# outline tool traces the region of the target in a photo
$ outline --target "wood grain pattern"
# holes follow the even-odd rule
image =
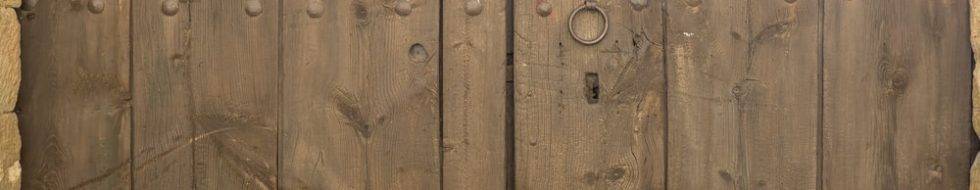
[[[194,160],[194,187],[202,189],[234,188],[243,189],[275,189],[278,185],[277,165],[279,118],[279,52],[275,51],[279,43],[279,0],[246,0],[242,1],[192,1],[190,6],[191,16],[191,32],[189,63],[190,75],[178,80],[190,80],[190,94],[185,94],[191,99],[190,118],[194,132],[193,156]]]
[[[23,29],[23,82],[18,107],[24,140],[23,165],[23,189],[130,189],[130,121],[129,40],[130,28],[129,15],[130,5],[128,0],[89,0],[85,1],[40,1],[32,4],[29,11],[24,12]]]
[[[440,185],[440,152],[439,43],[439,22],[440,0],[363,0],[347,1],[285,0],[283,16],[283,123],[280,152],[283,177],[282,189],[438,189]]]
[[[971,62],[968,23],[968,5],[966,0],[929,1],[907,0],[868,0],[862,1],[826,0],[825,39],[825,118],[824,175],[823,186],[827,189],[962,189],[968,186],[969,165],[972,158],[971,147],[970,108],[970,76]]]
[[[550,0],[528,1],[515,1],[515,53],[514,57],[515,109],[516,189],[664,189],[664,155],[665,104],[662,47],[663,20],[660,1],[650,1],[641,6],[631,5],[630,1],[599,1],[599,6],[608,13],[610,29],[607,37],[596,45],[587,46],[574,41],[570,35],[567,23],[572,10],[581,5],[582,1],[564,1]],[[581,20],[576,19],[576,31],[587,36],[596,36],[601,28],[602,20],[595,11],[585,11]]]
[[[568,17],[584,0],[247,0],[233,1],[165,0],[28,0],[19,13],[23,23],[23,81],[16,110],[23,135],[23,189],[707,189],[962,189],[969,186],[969,168],[978,144],[970,126],[970,66],[968,0],[727,0],[599,0],[597,5],[608,13],[609,35],[596,45],[583,45],[570,36]],[[586,37],[597,36],[603,20],[596,12],[586,10],[570,29]],[[0,101],[0,112],[9,111],[11,97]]]
[[[741,1],[668,1],[668,15],[672,16],[668,25],[668,44],[669,118],[669,178],[668,185],[670,189],[817,189],[819,110],[820,87],[819,72],[819,1],[745,0]]]
[[[191,30],[189,3],[180,3],[175,0],[143,0],[133,2],[134,10],[146,10],[133,12],[133,30],[136,35],[132,36],[133,42],[133,71],[134,153],[134,187],[138,189],[193,189],[195,175],[193,149],[195,134],[194,125],[191,120],[193,101],[191,97],[193,84],[192,72],[201,72],[200,68],[195,67],[188,58],[198,54],[190,52]],[[163,12],[164,6],[171,6],[173,12]]]
[[[443,131],[444,176],[442,180],[444,189],[506,189],[508,177],[507,154],[506,92],[507,60],[507,0],[458,0],[444,1],[443,34],[443,113],[444,127]]]
[[[137,161],[133,167],[137,169],[135,186],[142,189],[209,189],[224,188],[247,189],[274,189],[278,186],[277,171],[279,77],[278,0],[248,0],[235,2],[201,1],[179,3],[177,13],[170,17],[162,12],[165,1],[144,1],[136,4],[138,9],[155,11],[136,11],[135,29],[140,35],[134,39],[135,104]]]

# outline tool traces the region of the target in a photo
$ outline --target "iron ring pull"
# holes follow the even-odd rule
[[[603,9],[599,7],[597,2],[594,0],[587,0],[584,4],[574,10],[569,17],[568,21],[568,25],[569,31],[574,39],[579,42],[586,45],[592,45],[596,44],[602,40],[606,36],[609,26],[609,22],[608,17],[606,13]],[[574,20],[582,10],[589,10],[589,9],[598,11],[602,15],[604,25],[602,31],[600,35],[594,39],[589,40],[581,38],[574,30]]]

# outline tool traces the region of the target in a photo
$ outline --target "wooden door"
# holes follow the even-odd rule
[[[820,45],[820,5],[818,1],[740,0],[736,1],[692,1],[684,3],[668,3],[667,11],[673,18],[668,21],[667,47],[668,107],[668,172],[670,189],[818,189],[821,80]]]
[[[278,175],[277,161],[280,97],[279,89],[280,55],[276,48],[280,43],[278,26],[279,2],[271,0],[219,1],[198,1],[148,0],[135,2],[134,9],[155,11],[133,11],[133,33],[138,34],[132,38],[133,70],[134,138],[133,189],[187,189],[191,188],[210,189],[224,188],[267,189],[277,187]]]
[[[855,2],[836,0],[827,0],[825,4],[824,35],[824,87],[823,170],[824,188],[831,189],[851,188],[864,189],[965,189],[969,183],[969,169],[976,143],[970,132],[970,105],[971,55],[969,45],[968,1],[918,1],[912,0]]]
[[[660,2],[626,1],[599,1],[598,6],[606,12],[608,20],[603,20],[598,10],[584,11],[572,23],[583,28],[574,28],[586,38],[595,39],[605,24],[610,25],[605,39],[594,45],[586,45],[573,39],[568,24],[571,13],[578,7],[584,5],[582,1],[541,0],[537,1],[515,1],[514,62],[514,96],[516,189],[664,189],[666,145],[664,137],[666,128],[664,60],[663,47],[663,14]]]
[[[22,156],[23,172],[23,189],[123,189],[130,188],[132,168],[130,158],[132,151],[132,104],[130,38],[130,0],[77,0],[73,1],[27,1],[20,14],[23,29],[22,34],[23,81],[16,110],[19,116],[23,138]]]
[[[439,0],[353,1],[287,0],[284,4],[282,79],[283,89],[281,153],[282,189],[437,189],[440,184],[440,148],[439,23]]]
[[[966,0],[928,1],[904,0],[575,0],[247,0],[225,1],[167,0],[26,0],[18,15],[23,25],[23,80],[17,107],[23,133],[23,186],[27,189],[961,189],[968,186],[969,163],[978,146],[970,131],[970,55]]]

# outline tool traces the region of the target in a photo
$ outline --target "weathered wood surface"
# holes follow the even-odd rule
[[[191,88],[193,80],[189,78],[192,71],[201,68],[193,67],[187,58],[197,54],[190,52],[190,11],[187,3],[179,3],[175,0],[146,0],[133,2],[133,8],[139,10],[167,9],[165,13],[161,11],[137,11],[132,14],[133,32],[141,35],[132,36],[133,77],[134,146],[134,187],[141,189],[193,189],[195,175],[193,149],[195,134],[194,125],[191,121]]]
[[[279,124],[279,42],[279,3],[273,0],[219,1],[180,1],[154,0],[135,3],[141,11],[134,11],[134,30],[138,35],[133,38],[134,67],[135,147],[136,161],[133,166],[136,170],[136,189],[186,189],[190,188],[211,189],[225,188],[258,189],[273,189],[278,186],[277,147]]]
[[[24,147],[22,156],[23,172],[23,189],[127,189],[131,187],[130,155],[131,136],[130,103],[131,96],[129,75],[130,65],[130,5],[128,0],[92,0],[88,1],[32,1],[24,12],[23,29],[23,79],[18,104]]]
[[[582,1],[538,0],[369,0],[347,1],[297,0],[193,1],[175,0],[91,0],[27,1],[20,15],[23,23],[23,84],[16,110],[11,105],[16,96],[3,93],[15,76],[0,63],[0,113],[19,112],[24,136],[23,185],[25,189],[638,189],[961,189],[969,186],[968,169],[977,142],[969,130],[970,59],[966,0],[932,1],[902,0],[849,0],[679,1],[660,0],[598,1],[609,17],[609,35],[591,47],[574,41],[568,32],[568,16]],[[602,20],[588,10],[573,30],[592,37]],[[0,114],[0,133],[13,133],[4,129],[19,118]],[[7,158],[0,156],[0,181],[10,176]],[[508,67],[508,51],[514,53],[513,65]]]
[[[824,116],[823,177],[823,189],[962,189],[968,186],[969,164],[973,157],[971,141],[976,138],[971,134],[970,119],[970,81],[971,55],[969,46],[968,7],[966,0],[937,1],[903,0],[827,0],[825,6]]]
[[[0,189],[21,189],[22,169],[20,162],[20,153],[22,145],[20,134],[17,122],[17,117],[14,111],[21,79],[20,42],[20,25],[14,9],[20,5],[20,0],[0,0]]]
[[[540,0],[536,1],[515,1],[514,67],[515,107],[516,189],[664,189],[664,154],[665,104],[662,47],[663,18],[660,0],[634,4],[629,1],[599,1],[599,6],[608,13],[610,27],[606,39],[590,47],[577,42],[570,36],[567,18],[583,1]],[[595,11],[585,11],[575,30],[588,38],[597,35],[602,23]]]
[[[507,189],[508,172],[507,133],[506,113],[507,40],[507,0],[456,0],[443,2],[444,12],[442,34],[444,56],[442,65],[443,83],[443,117],[444,175],[442,189]]]
[[[818,1],[740,0],[736,1],[691,1],[684,3],[677,1],[668,2],[667,60],[669,144],[668,185],[669,189],[817,189],[818,177],[818,142],[820,99],[819,59],[820,41],[819,34],[820,6]]]
[[[280,153],[283,189],[438,189],[440,185],[440,114],[439,63],[440,51],[439,30],[440,0],[348,1],[285,0],[283,12],[283,30],[282,129]]]
[[[174,77],[174,80],[191,80],[189,97],[194,136],[194,187],[203,189],[234,188],[251,189],[271,189],[277,187],[278,175],[277,170],[280,93],[279,88],[279,46],[279,0],[246,0],[242,1],[191,1],[190,15],[203,15],[198,17],[191,16],[191,35],[189,62],[189,77]]]

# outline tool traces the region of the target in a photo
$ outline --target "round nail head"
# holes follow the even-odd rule
[[[465,11],[468,15],[473,16],[479,15],[482,11],[483,9],[483,5],[481,1],[482,0],[470,0],[465,3]]]
[[[104,9],[105,5],[103,1],[104,0],[91,0],[88,5],[88,9],[93,13],[101,13]]]
[[[246,0],[245,5],[246,13],[250,16],[254,17],[259,15],[263,12],[261,4],[258,0]]]
[[[690,7],[697,7],[701,5],[702,3],[702,1],[700,0],[687,0],[686,4]]]
[[[311,0],[308,6],[307,12],[310,17],[313,18],[317,18],[321,17],[324,11],[324,9],[323,4],[321,0]]]
[[[537,11],[539,15],[544,16],[549,16],[552,10],[552,6],[551,3],[547,2],[540,2],[537,7]]]
[[[402,16],[405,16],[409,15],[412,11],[412,5],[406,0],[400,0],[398,1],[397,1],[394,8],[395,8],[396,13]]]
[[[648,1],[650,0],[630,0],[630,1],[633,6],[634,10],[641,10],[645,8],[648,4]]]
[[[169,16],[173,16],[174,15],[178,12],[179,8],[179,2],[178,4],[177,0],[165,0],[162,4],[162,11],[165,15]]]

